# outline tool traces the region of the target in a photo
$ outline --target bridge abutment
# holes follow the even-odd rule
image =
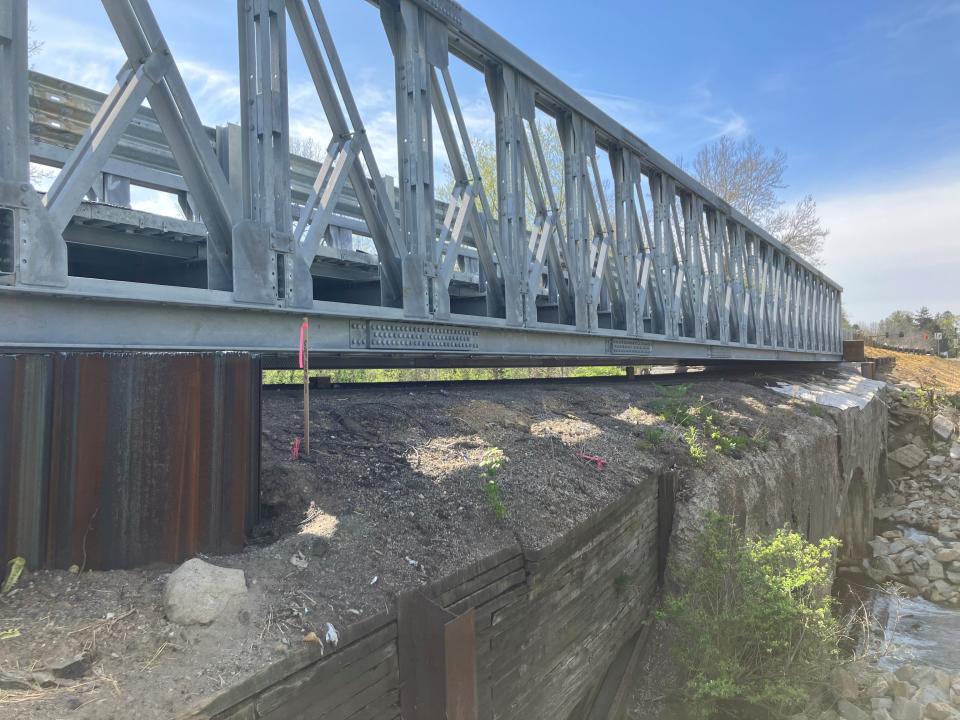
[[[249,353],[139,353],[57,353],[0,355],[0,557],[23,556],[30,567],[104,569],[126,568],[156,562],[176,563],[197,553],[220,554],[241,550],[247,532],[258,519],[260,458],[260,360]]]

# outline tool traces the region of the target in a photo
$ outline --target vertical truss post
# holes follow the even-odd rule
[[[726,220],[720,212],[713,210],[707,210],[708,237],[707,252],[708,278],[716,337],[723,343],[729,343],[729,314],[727,289],[728,285],[723,271],[724,243],[724,237],[726,226]]]
[[[670,211],[674,196],[674,187],[671,179],[662,173],[657,172],[650,175],[650,185],[653,208],[654,265],[656,272],[657,288],[660,305],[662,309],[664,328],[664,335],[668,338],[676,338],[678,334],[678,324],[677,309],[673,295],[676,278],[674,243],[670,220]]]
[[[243,220],[234,229],[233,281],[235,298],[240,301],[264,304],[282,304],[304,308],[312,307],[312,284],[308,271],[305,276],[295,271],[290,194],[289,127],[287,96],[286,15],[283,0],[238,0],[238,14],[241,88],[242,186]]]
[[[537,289],[531,286],[529,271],[530,256],[526,231],[526,204],[523,144],[525,140],[524,116],[533,117],[533,98],[529,87],[511,67],[499,65],[488,69],[487,82],[496,120],[496,147],[499,233],[498,256],[504,285],[506,322],[508,326],[521,326],[537,322],[535,303]]]
[[[574,289],[576,329],[583,331],[595,331],[598,327],[598,310],[610,240],[605,205],[601,200],[602,218],[597,208],[591,178],[591,171],[596,172],[596,130],[582,117],[571,112],[558,117],[558,128],[563,149],[567,224],[567,255],[570,265],[569,270]]]
[[[437,240],[434,199],[431,66],[445,66],[447,62],[447,29],[442,23],[412,0],[400,0],[394,8],[381,3],[381,16],[395,57],[397,117],[398,160],[400,180],[400,211],[402,243],[402,277],[404,314],[409,317],[425,318],[430,316],[436,306],[433,290],[440,270],[435,260]]]
[[[699,341],[706,340],[706,289],[704,285],[704,272],[702,259],[700,223],[703,212],[703,204],[699,197],[691,193],[682,198],[684,238],[684,265],[693,324],[694,336]]]
[[[615,223],[615,252],[624,269],[624,309],[626,329],[629,335],[639,335],[643,333],[641,294],[639,278],[643,262],[641,247],[642,239],[637,236],[636,221],[636,210],[633,200],[633,164],[622,148],[616,148],[609,153],[614,183]]]
[[[61,235],[50,221],[48,214],[30,183],[29,153],[30,145],[28,99],[28,9],[27,0],[4,0],[0,5],[0,282],[13,282],[24,285],[65,286],[67,282],[67,249]]]
[[[651,269],[651,259],[645,245],[644,238],[649,236],[650,232],[641,188],[642,174],[639,161],[623,147],[611,149],[610,158],[615,188],[615,232],[616,254],[622,277],[625,328],[630,335],[644,335],[644,320]],[[638,208],[637,196],[641,202]]]

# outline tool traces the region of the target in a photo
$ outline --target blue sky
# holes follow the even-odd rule
[[[854,319],[876,319],[899,307],[960,310],[960,0],[806,2],[776,3],[755,1],[662,3],[597,0],[588,4],[550,0],[465,0],[464,7],[672,159],[691,158],[704,143],[724,134],[756,137],[764,146],[783,148],[789,159],[785,200],[812,193],[832,234],[827,242],[826,271],[845,287],[846,304]],[[154,0],[153,6],[206,124],[237,120],[235,3],[228,0]],[[395,169],[393,77],[389,50],[375,9],[362,0],[325,0],[324,6],[384,172]],[[37,37],[45,46],[34,60],[35,69],[103,89],[109,88],[123,57],[99,1],[29,0]],[[291,42],[292,130],[327,140],[326,124]],[[492,136],[493,120],[480,75],[458,67],[454,75],[473,136]]]

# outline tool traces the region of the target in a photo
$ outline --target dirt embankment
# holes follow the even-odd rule
[[[870,357],[889,358],[893,361],[892,367],[884,373],[884,378],[892,382],[916,382],[930,389],[937,389],[948,394],[960,393],[960,360],[904,353],[868,346],[867,353]]]
[[[266,391],[263,406],[263,521],[245,553],[206,560],[244,570],[249,591],[245,601],[208,627],[179,627],[163,618],[162,590],[171,567],[109,572],[26,572],[13,594],[0,598],[0,671],[9,679],[0,685],[0,716],[22,718],[171,718],[204,696],[240,680],[301,645],[310,631],[322,638],[327,622],[340,629],[389,607],[399,591],[440,577],[516,541],[526,548],[543,548],[639,483],[650,481],[666,469],[678,468],[689,485],[787,445],[811,423],[806,405],[763,389],[769,378],[736,383],[690,377],[682,391],[644,382],[398,389],[337,389],[314,394],[311,457],[294,459],[290,446],[301,430],[301,397],[298,391]],[[80,655],[84,658],[71,677],[25,685],[8,680]],[[694,432],[674,426],[676,406],[698,408]],[[704,423],[707,416],[732,445],[718,452]],[[502,451],[500,466],[483,476],[484,460],[495,456]],[[691,436],[700,450],[691,452]]]

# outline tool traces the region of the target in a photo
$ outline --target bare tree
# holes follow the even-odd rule
[[[824,227],[817,213],[816,203],[810,194],[799,201],[792,211],[781,209],[765,223],[767,230],[782,242],[815,265],[821,265],[824,242],[830,231]]]
[[[782,177],[787,167],[786,153],[776,148],[770,155],[753,137],[738,141],[725,136],[700,149],[694,160],[693,172],[701,182],[723,199],[765,228],[787,246],[814,264],[821,264],[824,241],[829,232],[823,225],[817,213],[816,203],[809,194],[799,201],[793,210],[786,210],[778,192],[786,187]]]
[[[27,47],[28,57],[32,57],[40,53],[43,47],[43,42],[35,38],[36,28],[31,21],[28,25],[28,49]]]
[[[289,142],[289,153],[318,162],[322,162],[326,156],[327,146],[320,142],[314,137],[292,136]]]
[[[773,214],[781,204],[776,192],[786,187],[781,178],[786,169],[786,154],[777,148],[769,157],[764,148],[752,138],[737,142],[726,135],[699,150],[694,160],[694,171],[699,180],[723,199],[752,219],[759,221]]]

